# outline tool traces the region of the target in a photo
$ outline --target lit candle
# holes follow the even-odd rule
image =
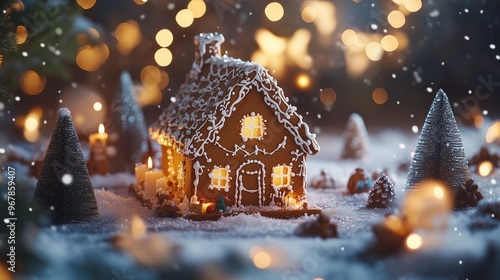
[[[104,125],[100,124],[98,129],[98,133],[94,133],[90,135],[89,139],[90,153],[90,158],[88,163],[88,167],[90,174],[107,174],[109,171],[109,165],[107,159],[106,149],[106,145],[108,137],[108,135],[105,131]]]
[[[135,169],[136,185],[138,186],[143,182],[145,178],[145,174],[148,170],[148,168],[147,164],[136,164]]]
[[[153,163],[151,157],[149,157],[148,160],[148,166],[149,170],[145,174],[145,185],[144,198],[151,198],[155,196],[156,194],[156,181],[164,176],[163,172],[159,170],[153,170]]]

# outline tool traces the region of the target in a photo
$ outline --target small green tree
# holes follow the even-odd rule
[[[224,197],[220,194],[218,198],[218,200],[216,204],[216,207],[219,212],[226,212],[227,210],[226,203],[225,205]]]

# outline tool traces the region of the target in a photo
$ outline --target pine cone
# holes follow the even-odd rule
[[[467,207],[475,207],[480,200],[484,198],[482,194],[478,190],[478,185],[474,183],[473,179],[468,179],[464,184],[460,185],[458,189],[455,194],[455,209],[463,209]]]
[[[396,202],[396,196],[394,190],[394,185],[386,175],[382,174],[375,182],[370,192],[366,206],[370,208],[387,208],[393,206]]]

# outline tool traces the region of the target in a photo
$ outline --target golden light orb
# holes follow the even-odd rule
[[[265,13],[268,19],[271,21],[275,22],[280,20],[284,15],[284,11],[283,7],[280,3],[276,2],[272,2],[268,4],[265,9]]]

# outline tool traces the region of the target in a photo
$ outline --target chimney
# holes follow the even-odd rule
[[[196,75],[200,73],[206,60],[213,56],[221,56],[221,50],[220,46],[225,40],[223,35],[218,33],[201,33],[195,36],[194,43],[196,47],[195,54],[195,58],[192,69],[190,75]]]

